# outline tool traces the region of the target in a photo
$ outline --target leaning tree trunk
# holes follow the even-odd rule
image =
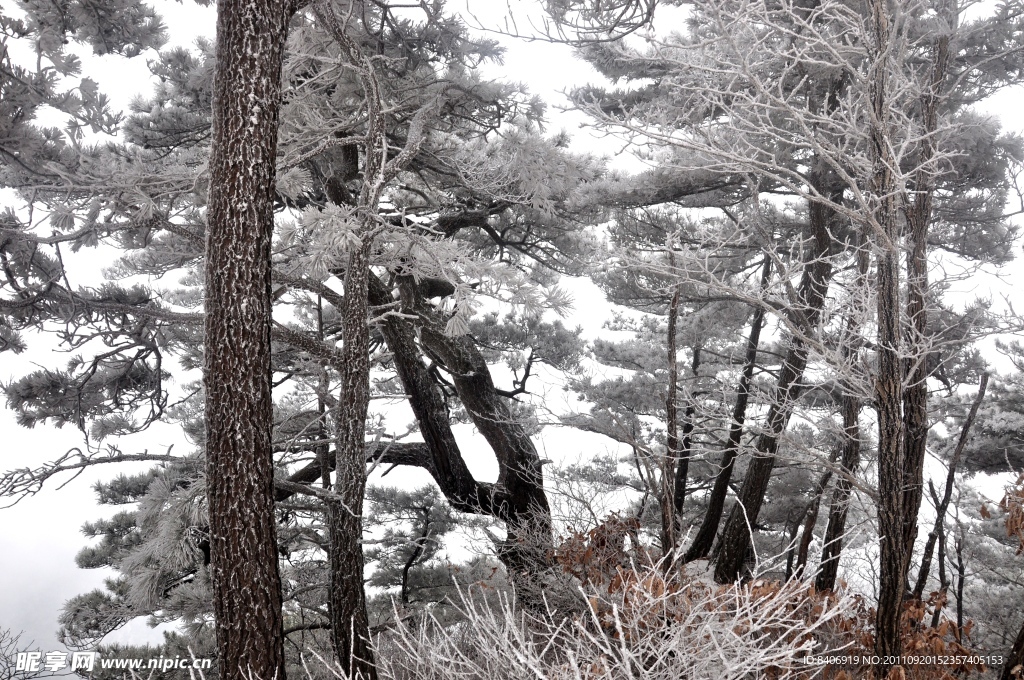
[[[282,598],[278,566],[271,443],[272,404],[271,385],[271,248],[278,119],[280,104],[282,60],[292,4],[273,0],[219,0],[206,256],[204,370],[207,477],[214,615],[221,679],[228,680],[284,678]]]
[[[764,321],[764,307],[758,306],[754,311],[746,346],[744,367],[740,379],[727,442],[720,461],[719,467],[708,502],[708,506],[696,536],[684,555],[684,563],[706,557],[711,550],[724,508],[732,473],[740,444],[750,391],[750,385],[756,364],[760,335]],[[766,256],[762,269],[760,290],[765,291],[771,277],[772,260]]]
[[[861,399],[856,395],[854,383],[859,372],[861,340],[861,323],[866,311],[867,291],[867,276],[870,266],[870,256],[865,238],[859,238],[855,246],[855,258],[857,262],[857,275],[853,288],[853,308],[848,314],[841,342],[841,351],[846,363],[847,374],[840,382],[843,393],[840,400],[842,423],[842,452],[840,460],[841,472],[832,494],[819,569],[815,583],[817,590],[831,590],[835,588],[838,573],[839,559],[842,551],[852,487],[852,479],[860,464],[861,438],[859,419],[862,406]]]
[[[791,310],[791,315],[798,330],[794,335],[777,380],[773,402],[768,413],[765,431],[757,439],[756,450],[747,472],[737,500],[723,529],[715,565],[715,580],[720,583],[728,583],[737,579],[742,569],[751,540],[751,528],[755,525],[768,485],[776,457],[778,441],[785,430],[801,388],[800,381],[808,358],[808,347],[800,333],[813,333],[822,309],[831,278],[832,270],[830,255],[832,241],[828,226],[834,211],[825,203],[815,202],[810,205],[810,230],[814,241],[810,259],[805,265],[798,292],[797,308]]]
[[[988,373],[983,373],[980,379],[978,392],[969,411],[961,430],[959,438],[948,468],[943,496],[941,500],[936,499],[936,515],[935,524],[926,541],[917,580],[913,590],[913,598],[922,599],[931,565],[932,557],[936,543],[943,531],[944,524],[955,481],[956,470],[967,444],[972,426],[985,396],[989,377]]]

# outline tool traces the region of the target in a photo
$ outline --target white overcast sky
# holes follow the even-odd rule
[[[43,650],[60,649],[55,638],[59,609],[68,598],[101,586],[111,572],[79,570],[74,566],[74,556],[86,542],[80,531],[82,523],[112,515],[118,508],[100,508],[95,502],[91,484],[119,472],[142,471],[146,465],[135,468],[98,468],[87,471],[58,492],[54,486],[0,513],[0,626],[23,632],[22,649],[30,641]],[[522,82],[553,105],[567,104],[560,91],[598,78],[593,70],[573,58],[568,47],[542,42],[526,42],[501,39],[508,49],[504,66],[487,68],[494,76]],[[30,431],[16,425],[12,413],[0,407],[0,432],[3,436],[1,467],[35,467],[83,443],[77,431],[40,427]],[[116,58],[96,58],[83,52],[84,74],[98,80],[117,106],[126,106],[133,96],[151,92],[145,62],[151,53],[130,61]],[[196,36],[214,37],[214,8],[197,8],[186,1],[184,5],[166,0],[154,2],[165,17],[171,44],[191,45]],[[0,381],[5,383],[41,366],[61,366],[69,356],[55,351],[52,339],[28,336],[31,349],[23,355],[0,354]],[[569,285],[577,294],[576,311],[569,324],[582,323],[592,338],[607,307],[587,282],[574,282]],[[579,129],[580,116],[560,114],[554,107],[550,111],[550,132],[565,127],[575,138],[574,148],[614,154],[615,146],[600,142]],[[155,452],[177,442],[179,452],[188,445],[178,440],[172,427],[162,427],[118,444],[127,452],[145,449]],[[582,439],[591,447],[605,445],[589,436],[551,431],[544,433],[545,444],[554,450],[579,450]],[[503,27],[504,3],[469,0],[474,13],[485,26]],[[139,621],[108,639],[122,641],[158,641],[161,637]],[[1004,93],[986,108],[994,113],[1020,111],[1024,105],[1024,93],[1017,91]],[[538,16],[533,0],[510,1],[521,32],[529,32],[529,16]],[[90,254],[76,258],[76,265],[99,270],[109,259]],[[450,1],[450,11],[458,11],[459,0]],[[1004,123],[1017,125],[1012,115],[1005,115]],[[489,476],[485,469],[473,471]],[[397,474],[386,480],[392,484]]]

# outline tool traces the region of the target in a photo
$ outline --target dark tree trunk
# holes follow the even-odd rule
[[[851,482],[849,477],[854,475],[860,463],[860,447],[859,416],[861,405],[859,399],[847,392],[842,398],[843,433],[842,452],[840,463],[843,474],[837,480],[832,496],[829,512],[829,518],[824,537],[821,561],[815,584],[817,590],[834,590],[836,582],[851,493]]]
[[[668,381],[666,403],[666,451],[661,472],[661,487],[660,499],[662,527],[661,545],[664,556],[674,556],[677,547],[676,488],[678,469],[685,464],[681,459],[678,431],[677,396],[678,384],[678,370],[676,332],[681,290],[677,284],[669,305],[667,335],[667,355]],[[683,492],[685,492],[685,476],[687,471],[683,468]],[[674,264],[674,259],[670,250],[670,264]]]
[[[271,275],[270,248],[273,230],[273,205],[282,59],[292,3],[269,0],[220,0],[218,7],[216,61],[205,271],[205,304],[204,369],[207,476],[214,614],[221,679],[228,680],[285,678],[281,586],[278,565],[271,442],[272,405],[271,386]]]
[[[695,414],[695,397],[691,396],[685,412],[681,440],[679,444],[679,459],[675,469],[673,501],[674,505],[675,530],[677,537],[681,532],[682,513],[686,496],[689,464],[692,453],[692,433],[695,426],[694,420]],[[692,376],[696,379],[699,372],[701,361],[701,346],[694,346],[691,367]]]
[[[369,363],[368,290],[370,239],[366,239],[349,254],[344,284],[344,305],[342,312],[344,368],[342,372],[340,394],[336,416],[337,438],[335,461],[336,474],[335,489],[338,499],[327,501],[330,569],[330,609],[332,620],[332,640],[342,669],[346,674],[374,680],[376,673],[370,641],[363,579],[362,512],[366,480],[365,443],[365,427],[369,403]]]
[[[1008,654],[1002,669],[1000,680],[1018,680],[1024,676],[1024,625],[1023,623],[1014,643]]]
[[[943,498],[936,503],[936,518],[934,526],[927,539],[924,550],[921,564],[913,593],[914,599],[921,599],[923,595],[930,569],[932,556],[936,542],[943,529],[946,514],[951,498],[955,480],[956,469],[959,463],[968,440],[970,431],[985,394],[989,377],[987,373],[983,373],[979,383],[979,389],[963,425],[956,447],[948,468]]]
[[[801,578],[807,563],[810,543],[813,537],[813,532],[819,513],[822,496],[832,476],[832,470],[826,470],[816,485],[813,498],[805,514],[800,542],[798,547],[795,566],[792,574],[797,578]],[[834,453],[830,462],[834,463],[836,457]]]
[[[936,154],[934,133],[938,125],[938,108],[941,92],[948,68],[950,35],[939,36],[935,43],[930,84],[922,102],[922,124],[924,131],[919,169],[915,174],[915,189],[912,206],[906,212],[910,248],[906,258],[907,282],[907,314],[909,325],[906,331],[910,368],[907,373],[903,410],[905,434],[904,503],[903,538],[908,556],[912,555],[918,527],[917,519],[923,492],[923,472],[928,430],[928,394],[927,381],[929,374],[928,358],[931,349],[928,334],[927,296],[928,282],[927,242],[935,183],[935,169],[923,166],[932,161]]]
[[[720,583],[734,582],[741,572],[751,541],[750,529],[755,525],[774,466],[779,438],[787,426],[793,407],[801,389],[800,382],[807,361],[808,349],[802,333],[812,334],[817,324],[831,279],[832,267],[830,258],[831,238],[828,226],[834,211],[825,204],[816,202],[810,205],[810,230],[813,240],[813,246],[809,261],[805,265],[794,307],[791,312],[792,321],[798,330],[793,336],[779,375],[772,404],[768,413],[765,431],[758,437],[754,457],[750,464],[737,500],[723,529],[715,567],[715,580]]]
[[[543,608],[539,590],[541,576],[552,564],[553,540],[550,508],[543,487],[543,475],[540,458],[533,443],[521,425],[512,415],[506,399],[497,392],[484,356],[469,336],[449,337],[443,331],[443,324],[434,310],[417,298],[411,282],[402,283],[402,295],[405,311],[419,314],[421,343],[449,373],[458,396],[477,429],[493,450],[499,465],[499,477],[493,488],[498,492],[491,500],[491,514],[505,521],[507,536],[498,549],[498,556],[506,567],[522,604],[532,608]]]
[[[744,367],[740,379],[727,442],[720,461],[719,468],[708,502],[708,507],[697,533],[684,556],[684,563],[705,557],[710,553],[724,508],[735,460],[739,449],[750,391],[750,385],[756,363],[760,335],[764,321],[765,310],[759,306],[754,311],[747,342]],[[772,260],[766,256],[763,265],[761,279],[761,291],[766,289],[771,276]]]
[[[864,236],[857,239],[855,255],[858,271],[854,286],[854,308],[847,317],[845,330],[841,343],[841,350],[852,376],[841,381],[843,392],[841,399],[842,435],[840,464],[842,473],[837,480],[832,496],[819,569],[815,585],[818,590],[833,590],[837,579],[839,560],[842,550],[852,486],[852,479],[860,465],[861,441],[859,418],[862,405],[855,392],[853,375],[857,375],[861,342],[860,337],[860,320],[866,311],[867,290],[866,284],[871,259]]]
[[[893,158],[889,82],[891,65],[887,57],[895,40],[887,4],[879,0],[870,0],[870,11],[874,41],[869,86],[874,121],[871,132],[871,151],[874,168],[871,189],[877,201],[873,217],[886,242],[878,245],[878,374],[875,388],[879,433],[878,455],[880,558],[879,600],[876,612],[875,653],[883,661],[875,666],[876,677],[885,677],[891,666],[883,660],[897,658],[901,655],[900,622],[923,487],[923,468],[927,430],[927,357],[929,353],[927,321],[927,236],[931,215],[936,169],[931,166],[936,154],[934,133],[937,128],[938,109],[949,58],[949,33],[936,37],[929,83],[921,102],[922,144],[913,180],[915,191],[912,199],[906,199],[905,213],[908,230],[906,328],[901,328],[899,265],[899,185],[895,173],[899,163]],[[956,16],[948,16],[951,28],[955,27]]]

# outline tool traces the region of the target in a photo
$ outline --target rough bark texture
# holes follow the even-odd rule
[[[877,372],[874,388],[878,427],[878,516],[880,551],[878,600],[875,627],[875,653],[881,660],[875,669],[876,677],[886,677],[891,666],[891,660],[901,654],[900,624],[908,558],[904,536],[906,464],[902,407],[904,382],[904,366],[901,355],[901,312],[899,263],[900,257],[896,170],[897,166],[890,147],[892,132],[888,127],[893,117],[889,95],[889,62],[886,58],[892,39],[888,4],[883,0],[870,0],[870,18],[875,43],[869,82],[873,122],[870,136],[873,170],[870,189],[875,201],[872,217],[876,231],[881,232],[876,255],[877,317]]]
[[[342,372],[337,418],[336,472],[335,491],[341,500],[326,503],[331,571],[329,601],[332,623],[332,640],[342,669],[348,674],[374,680],[376,673],[370,642],[363,580],[362,511],[366,480],[365,445],[365,426],[370,398],[369,385],[369,337],[367,296],[370,240],[366,240],[350,252],[344,284],[345,304],[342,311],[344,368]]]
[[[739,448],[750,391],[750,385],[756,364],[757,355],[765,313],[763,307],[757,307],[754,311],[747,342],[744,367],[739,382],[727,443],[721,458],[718,471],[708,502],[708,507],[696,536],[684,555],[684,563],[705,557],[710,553],[723,511],[735,462]],[[771,275],[772,261],[766,257],[762,268],[761,291],[767,287]]]
[[[915,183],[912,206],[907,210],[909,249],[906,259],[907,281],[907,315],[909,322],[906,332],[910,366],[904,395],[905,461],[903,537],[908,555],[912,555],[918,527],[917,519],[923,492],[923,471],[928,430],[928,358],[931,349],[928,334],[927,298],[928,280],[927,245],[929,225],[932,218],[932,203],[935,186],[935,169],[928,166],[936,156],[935,136],[938,120],[938,108],[942,86],[948,69],[950,36],[946,34],[936,40],[929,88],[922,102],[922,123],[925,133]]]
[[[283,626],[277,552],[271,438],[272,411],[270,362],[271,298],[270,246],[273,229],[273,199],[282,60],[291,4],[267,0],[221,0],[218,7],[217,38],[206,262],[204,387],[206,394],[206,449],[214,612],[221,678],[227,680],[284,678]]]
[[[715,580],[720,583],[734,582],[741,573],[751,541],[751,529],[756,523],[775,461],[779,438],[785,430],[801,388],[800,381],[807,363],[808,347],[800,333],[814,333],[831,279],[832,265],[829,256],[831,248],[831,237],[828,226],[834,211],[825,204],[813,202],[810,208],[810,227],[813,245],[799,285],[797,306],[792,310],[793,320],[800,331],[793,336],[779,374],[772,403],[769,409],[765,430],[757,439],[756,449],[737,500],[723,529],[715,567]]]

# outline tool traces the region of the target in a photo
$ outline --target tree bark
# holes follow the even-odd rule
[[[685,464],[679,456],[678,418],[677,407],[678,370],[676,332],[681,290],[679,285],[676,285],[669,305],[667,335],[667,353],[668,381],[666,403],[666,450],[661,472],[661,487],[660,499],[662,527],[661,545],[664,556],[674,558],[677,545],[676,518],[676,468]],[[674,260],[669,242],[670,254],[670,265],[674,267]],[[684,468],[683,473],[683,486],[685,491],[685,477],[686,473]]]
[[[936,518],[934,526],[927,539],[916,583],[913,592],[913,597],[920,600],[923,595],[930,569],[932,556],[937,539],[942,531],[955,480],[956,469],[959,463],[968,440],[970,431],[985,394],[989,377],[987,373],[983,373],[980,379],[978,392],[974,400],[962,427],[956,447],[948,468],[943,498],[936,505]]]
[[[755,453],[747,472],[737,500],[723,529],[715,567],[715,580],[720,583],[728,583],[736,580],[741,572],[751,541],[751,529],[756,523],[774,465],[779,438],[784,432],[801,389],[800,380],[807,362],[808,348],[800,333],[813,333],[822,309],[832,274],[830,255],[832,241],[828,225],[834,211],[826,203],[815,202],[810,205],[810,230],[813,241],[813,247],[802,276],[795,308],[790,312],[799,332],[794,334],[779,375],[772,404],[769,409],[765,431],[758,437]]]
[[[841,351],[848,364],[849,377],[841,381],[843,392],[841,399],[842,435],[841,474],[837,480],[831,500],[820,563],[815,585],[818,590],[833,590],[837,579],[839,560],[842,550],[852,486],[852,478],[860,464],[861,442],[859,419],[862,406],[861,401],[855,394],[854,382],[857,376],[861,342],[860,337],[860,323],[866,309],[867,290],[866,285],[870,262],[870,255],[866,246],[866,238],[861,236],[855,246],[855,258],[857,262],[857,276],[853,285],[854,307],[846,319],[845,330],[841,342]]]
[[[732,473],[739,448],[750,391],[750,385],[756,364],[760,335],[764,321],[764,307],[755,307],[747,342],[744,367],[740,379],[727,442],[720,461],[719,468],[708,502],[708,507],[697,533],[684,555],[684,562],[689,562],[707,556],[711,550],[724,508]],[[763,264],[760,289],[764,291],[767,287],[771,274],[772,262],[770,258],[766,257]]]
[[[493,450],[499,465],[499,475],[491,502],[491,514],[505,521],[507,537],[498,548],[498,557],[506,567],[521,603],[532,608],[544,608],[538,589],[542,575],[552,564],[553,538],[550,507],[543,487],[543,475],[540,458],[534,445],[520,423],[514,419],[505,398],[498,394],[485,359],[473,340],[467,336],[449,337],[443,331],[443,324],[433,309],[417,298],[411,282],[401,284],[403,309],[418,316],[421,342],[426,349],[450,374],[456,393],[477,429]]]
[[[204,368],[207,480],[215,625],[221,677],[225,680],[285,678],[280,577],[278,567],[271,439],[272,407],[271,384],[271,283],[270,248],[273,230],[273,204],[282,61],[292,3],[267,0],[220,0],[218,7],[216,60],[205,270],[205,303]]]
[[[936,39],[930,82],[922,103],[922,124],[924,131],[921,154],[915,176],[915,189],[911,206],[906,210],[909,241],[909,251],[906,258],[907,284],[907,315],[909,323],[906,331],[910,365],[905,386],[903,413],[905,434],[904,503],[903,537],[908,555],[912,555],[918,527],[917,519],[923,493],[923,471],[928,430],[928,397],[927,380],[929,376],[928,357],[931,351],[928,329],[927,299],[928,281],[927,244],[929,224],[931,220],[936,170],[929,166],[936,154],[935,138],[938,122],[938,107],[948,67],[950,34],[944,34]]]
[[[795,567],[793,571],[796,578],[801,578],[807,564],[810,543],[813,537],[813,532],[819,513],[822,496],[834,472],[829,468],[821,477],[815,487],[813,499],[805,514],[800,542],[798,548]],[[830,462],[834,463],[836,456],[834,452]]]
[[[370,641],[363,577],[364,562],[362,546],[362,511],[366,481],[365,442],[365,426],[369,404],[369,348],[368,303],[369,253],[372,239],[365,237],[350,253],[344,283],[344,303],[342,325],[344,366],[336,417],[337,428],[335,492],[341,499],[326,502],[329,539],[330,581],[329,599],[332,622],[332,641],[342,669],[346,674],[373,680],[377,677]],[[368,227],[374,216],[364,215]]]
[[[840,463],[843,474],[837,480],[830,505],[828,522],[824,536],[821,561],[815,584],[817,590],[834,590],[837,577],[839,560],[842,550],[852,485],[849,477],[855,473],[860,463],[860,445],[859,416],[861,405],[859,399],[847,392],[842,398],[843,433],[842,452]]]

